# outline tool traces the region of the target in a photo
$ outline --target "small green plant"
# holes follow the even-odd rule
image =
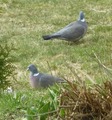
[[[15,68],[13,64],[12,63],[13,59],[10,55],[12,51],[13,49],[14,51],[13,45],[8,45],[8,43],[3,43],[1,44],[0,45],[0,92],[5,89],[9,86],[11,85],[11,81],[10,80],[12,75],[13,75]]]
[[[30,120],[38,120],[36,119],[43,120],[50,119],[55,116],[52,115],[57,115],[55,114],[59,111],[57,109],[59,105],[58,97],[60,93],[59,86],[56,85],[56,86],[49,88],[48,89],[49,98],[50,99],[46,100],[47,98],[44,97],[46,96],[39,98],[41,99],[37,100],[37,104],[38,105],[34,106],[31,107],[30,105],[30,109],[28,106],[27,111],[27,119]]]

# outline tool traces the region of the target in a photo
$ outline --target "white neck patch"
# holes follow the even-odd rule
[[[85,22],[85,21],[84,17],[82,20],[81,18],[81,22]]]
[[[38,76],[40,74],[38,73],[37,73],[32,76]]]

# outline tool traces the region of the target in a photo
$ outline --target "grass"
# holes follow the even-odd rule
[[[12,80],[14,90],[20,98],[25,94],[28,99],[27,104],[24,104],[26,108],[30,108],[37,105],[36,100],[39,100],[39,95],[44,93],[44,91],[36,91],[31,89],[28,81],[29,79],[28,74],[29,74],[26,70],[27,66],[32,63],[37,65],[40,71],[55,75],[67,77],[66,78],[70,80],[76,79],[75,78],[71,71],[68,67],[70,65],[75,66],[74,69],[78,69],[79,68],[87,73],[90,77],[95,79],[97,83],[101,83],[101,81],[107,79],[108,75],[105,77],[96,61],[96,59],[93,53],[95,53],[104,65],[111,69],[112,65],[112,37],[111,33],[112,29],[112,14],[111,16],[112,10],[111,6],[112,2],[111,0],[74,0],[32,0],[34,1],[28,0],[0,0],[0,27],[1,25],[0,34],[0,39],[3,41],[7,40],[9,43],[13,43],[17,50],[12,53],[12,57],[14,57],[16,62],[14,63],[16,67],[17,76],[15,76],[16,82]],[[55,32],[69,23],[76,20],[78,17],[80,10],[85,12],[86,21],[88,22],[88,30],[86,35],[79,43],[75,44],[70,43],[61,40],[45,41],[42,39],[42,35],[43,35]],[[24,115],[27,110],[21,107],[23,106],[22,101],[14,103],[17,100],[13,99],[12,101],[13,95],[1,95],[3,96],[0,100],[0,104],[1,118],[4,119],[10,118],[10,116],[16,115],[13,119],[23,119],[27,118]],[[49,97],[48,92],[46,92],[48,99]],[[18,104],[19,106],[22,109],[18,109]],[[83,73],[79,76],[83,77]],[[5,102],[9,99],[9,103]],[[31,102],[33,98],[35,101]],[[18,115],[21,114],[21,117]]]
[[[86,84],[80,82],[79,84],[69,81],[69,83],[70,87],[68,88],[65,87],[64,91],[62,88],[62,91],[60,99],[60,103],[58,115],[61,111],[63,111],[63,115],[60,117],[64,117],[66,119],[83,120],[111,120],[112,118],[112,88],[112,83],[111,81],[107,81],[102,85],[101,86],[97,84],[97,85],[87,87]],[[77,82],[79,82],[78,80]]]

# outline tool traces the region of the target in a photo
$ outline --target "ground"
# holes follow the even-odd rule
[[[101,74],[102,72],[101,68],[97,62],[95,55],[96,54],[98,58],[106,67],[111,68],[112,66],[112,5],[112,0],[60,0],[32,0],[34,1],[28,0],[0,0],[0,25],[1,26],[0,33],[0,37],[3,41],[7,40],[9,43],[13,43],[16,49],[15,52],[12,52],[11,55],[15,60],[14,65],[16,66],[16,70],[17,75],[15,76],[16,82],[13,83],[13,89],[18,93],[14,93],[14,96],[10,95],[4,95],[4,97],[1,97],[0,103],[1,119],[7,119],[7,115],[9,119],[13,119],[8,116],[14,117],[14,119],[26,119],[25,115],[29,108],[36,105],[36,101],[42,96],[48,92],[34,90],[30,87],[29,82],[29,72],[26,71],[28,65],[32,63],[37,65],[39,71],[59,76],[65,77],[70,80],[76,79],[72,73],[69,66],[73,66],[74,69],[80,71],[80,70],[87,74],[98,83],[108,77],[108,74],[105,78],[105,75]],[[56,40],[46,41],[42,40],[42,35],[50,34],[58,30],[71,22],[76,21],[81,10],[85,13],[85,18],[88,24],[88,30],[86,36],[77,43],[70,43],[66,41],[60,40],[54,39]],[[27,96],[27,101],[23,107],[23,103],[21,100],[23,96]],[[78,74],[83,78],[83,74],[79,73]],[[45,96],[49,99],[49,94]],[[18,115],[21,114],[21,116]]]

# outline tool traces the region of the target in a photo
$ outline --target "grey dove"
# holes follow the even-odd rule
[[[38,72],[38,71],[35,65],[32,64],[28,66],[28,70],[31,72],[30,77],[30,83],[33,88],[39,88],[43,87],[44,88],[54,85],[55,83],[59,83],[64,82],[64,80],[60,78],[50,75]]]
[[[76,21],[69,24],[57,32],[53,33],[54,34],[42,36],[44,40],[56,39],[54,38],[59,39],[60,39],[68,41],[75,42],[79,40],[86,34],[87,30],[87,25],[84,15],[85,14],[81,11],[79,14],[79,19]]]

